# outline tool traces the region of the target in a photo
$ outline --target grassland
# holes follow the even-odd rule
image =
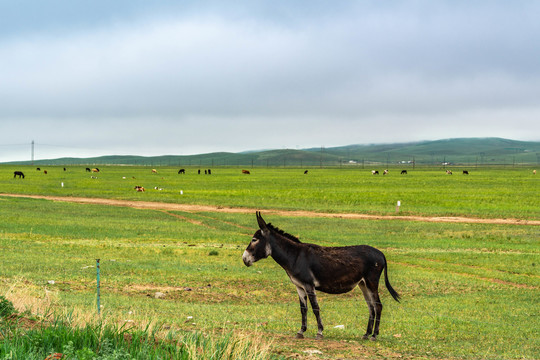
[[[321,358],[387,358],[534,359],[539,357],[538,314],[540,279],[540,226],[380,220],[376,221],[270,215],[267,220],[308,242],[326,245],[370,244],[384,251],[388,259],[390,280],[404,300],[396,304],[382,285],[381,291],[384,308],[379,342],[361,342],[367,320],[367,309],[360,291],[338,296],[319,294],[326,340],[293,340],[300,323],[296,292],[283,270],[269,258],[246,269],[240,257],[256,227],[254,215],[213,212],[178,212],[80,204],[21,198],[0,197],[0,294],[10,298],[20,311],[31,314],[74,313],[80,326],[96,320],[95,259],[101,259],[102,310],[101,321],[144,328],[150,323],[177,334],[246,334],[259,342],[268,343],[274,355],[306,355],[305,350],[319,349]],[[13,167],[0,167],[0,185],[2,193],[63,195],[272,209],[395,214],[395,200],[402,200],[402,213],[427,216],[450,215],[498,218],[540,219],[538,179],[529,171],[487,170],[482,173],[447,176],[439,170],[422,169],[401,177],[395,170],[385,177],[349,170],[311,170],[305,177],[299,169],[256,169],[250,176],[240,175],[240,169],[214,169],[212,176],[198,175],[190,168],[185,176],[176,174],[177,169],[165,168],[152,175],[149,168],[105,167],[95,180],[81,168],[50,168],[47,175],[25,167],[26,179],[12,179]],[[309,313],[307,336],[313,338],[316,334],[314,317]],[[147,192],[135,193],[133,185],[146,186]],[[154,297],[156,291],[166,294],[162,300]]]
[[[486,169],[470,172],[469,176],[460,174],[460,168],[453,168],[455,175],[446,175],[443,169],[426,168],[409,171],[408,175],[399,175],[399,168],[390,169],[390,175],[372,176],[370,170],[348,169],[310,169],[307,175],[303,175],[303,169],[252,169],[251,175],[242,175],[239,168],[216,168],[211,175],[197,175],[197,168],[187,168],[187,175],[177,175],[178,168],[158,168],[154,175],[149,167],[102,167],[99,174],[86,173],[84,167],[73,167],[64,172],[62,167],[42,168],[48,171],[47,175],[33,167],[0,167],[0,192],[92,197],[194,204],[204,204],[228,207],[243,207],[263,209],[305,210],[340,213],[347,212],[377,214],[394,214],[397,201],[401,201],[401,215],[447,216],[465,216],[497,218],[540,219],[538,201],[540,197],[540,176],[532,176],[532,169]],[[13,178],[13,170],[23,170],[26,175],[25,180]],[[132,189],[137,185],[144,186],[147,192],[137,193]]]

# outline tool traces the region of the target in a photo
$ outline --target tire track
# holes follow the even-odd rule
[[[417,264],[413,264],[393,261],[392,263],[397,265],[425,270],[425,271],[438,272],[450,273],[456,275],[475,279],[493,283],[498,284],[519,288],[526,289],[538,290],[540,288],[536,286],[519,283],[503,280],[496,278],[486,277],[478,275],[465,272],[460,272],[453,270],[444,269],[440,269],[424,266]]]

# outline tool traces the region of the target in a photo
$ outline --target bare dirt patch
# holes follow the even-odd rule
[[[38,195],[14,194],[0,194],[0,196],[11,197],[17,197],[39,199],[44,199],[53,201],[72,202],[84,204],[90,204],[129,207],[141,209],[146,209],[166,211],[199,212],[210,212],[233,213],[252,214],[261,209],[247,208],[237,208],[205,205],[185,204],[124,200],[97,198],[69,197]],[[266,209],[265,212],[281,216],[338,218],[349,219],[382,220],[394,220],[449,223],[474,223],[491,224],[514,225],[533,225],[540,226],[540,220],[510,219],[468,218],[470,217],[438,217],[416,216],[384,215],[359,214],[355,213],[327,213],[310,211],[294,210],[284,210]]]
[[[404,359],[408,357],[380,346],[375,346],[368,341],[358,340],[333,340],[326,338],[322,340],[310,339],[311,338],[301,339],[296,339],[293,333],[289,335],[272,335],[273,341],[276,345],[274,351],[276,354],[285,356],[289,359],[332,359],[349,360],[356,359],[360,360],[375,359]]]

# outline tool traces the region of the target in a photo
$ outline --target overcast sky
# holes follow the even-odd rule
[[[0,0],[0,161],[30,160],[31,142],[35,141],[35,159],[96,156],[113,154],[156,155],[312,147],[441,139],[459,137],[501,137],[519,140],[540,140],[540,1],[391,1],[297,1],[283,0],[193,1],[95,0],[91,1],[39,0]]]

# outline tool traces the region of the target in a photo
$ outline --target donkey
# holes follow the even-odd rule
[[[361,289],[369,309],[369,319],[366,332],[363,338],[375,341],[378,334],[382,308],[378,292],[379,279],[384,269],[385,284],[392,297],[399,302],[400,296],[390,285],[387,274],[387,263],[384,254],[377,249],[366,245],[339,247],[324,247],[313,244],[303,243],[297,238],[265,222],[258,211],[256,215],[259,227],[248,246],[243,254],[243,262],[248,267],[258,260],[270,256],[284,269],[295,286],[299,297],[302,325],[295,338],[302,339],[307,328],[307,303],[308,297],[317,322],[318,328],[317,339],[323,339],[323,326],[320,315],[320,309],[317,301],[316,290],[331,294],[339,294],[349,292],[357,286]]]

